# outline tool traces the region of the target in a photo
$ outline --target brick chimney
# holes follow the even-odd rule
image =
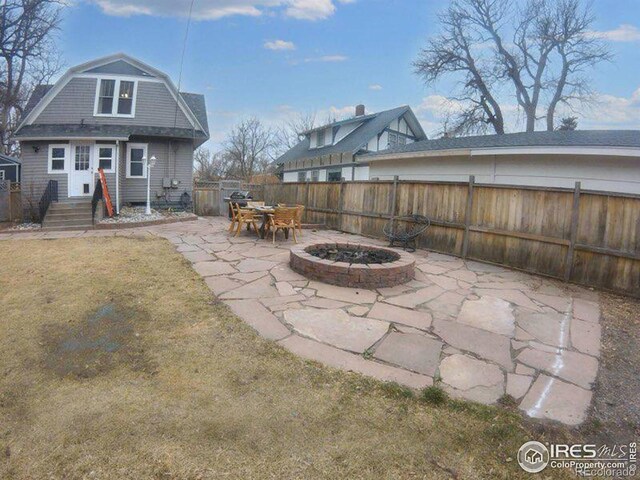
[[[363,116],[365,115],[365,105],[361,104],[358,104],[355,109],[355,113],[356,117]]]

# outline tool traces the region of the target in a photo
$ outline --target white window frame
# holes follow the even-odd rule
[[[316,132],[316,148],[321,148],[325,146],[326,142],[326,133],[325,129],[321,129]],[[320,143],[320,135],[322,132],[322,143]]]
[[[320,171],[316,169],[311,171],[311,181],[314,182],[318,182],[320,181],[319,178]]]
[[[95,171],[97,172],[100,167],[100,160],[108,157],[100,157],[100,148],[107,148],[111,149],[111,169],[104,169],[104,173],[115,173],[115,161],[116,163],[115,154],[116,149],[114,144],[105,144],[95,143],[95,154],[96,162]]]
[[[70,144],[49,144],[48,149],[48,161],[47,166],[48,174],[66,174],[69,172],[70,160]],[[54,170],[52,167],[52,163],[53,159],[52,155],[54,147],[56,149],[64,149],[65,154],[64,157],[64,169],[60,170]]]
[[[129,78],[107,77],[97,77],[96,91],[95,95],[94,112],[94,117],[108,117],[131,118],[135,117],[136,108],[138,93],[137,94],[138,86],[138,80]],[[112,107],[112,113],[100,113],[98,109],[99,105],[101,84],[102,80],[110,80],[115,81],[113,102]],[[120,90],[120,85],[122,81],[134,83],[133,90],[132,108],[130,114],[118,114],[118,109]]]
[[[299,171],[298,173],[298,177],[297,181],[300,182],[306,182],[307,180],[307,171]],[[300,179],[303,174],[304,176],[304,180],[302,180]]]
[[[142,143],[128,143],[127,146],[126,171],[126,179],[147,179],[147,173],[146,162],[143,162],[143,176],[131,176],[131,149],[144,149],[143,158],[148,158],[148,144]]]

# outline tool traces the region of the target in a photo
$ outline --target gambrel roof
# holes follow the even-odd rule
[[[159,136],[165,135],[169,136],[184,137],[187,129],[190,133],[186,136],[204,140],[209,137],[208,122],[204,96],[199,94],[180,92],[170,79],[168,75],[124,53],[118,53],[113,55],[100,58],[71,68],[53,85],[38,85],[33,91],[23,114],[22,122],[16,132],[15,137],[21,139],[45,135],[53,137],[73,134],[73,130],[82,127],[78,125],[51,124],[43,125],[34,123],[40,114],[70,80],[76,76],[89,75],[128,75],[142,78],[147,77],[163,82],[191,125],[193,129],[177,128],[173,129],[153,127],[144,127],[149,132]],[[115,125],[93,125],[92,128],[96,136],[107,136],[111,134],[110,130],[117,129]]]

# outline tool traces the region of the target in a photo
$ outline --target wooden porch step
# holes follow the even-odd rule
[[[93,227],[93,224],[91,218],[85,219],[87,218],[68,218],[60,219],[56,218],[52,219],[47,215],[43,223],[43,227],[65,227],[69,226],[84,227]]]
[[[40,231],[80,231],[89,230],[94,228],[92,224],[88,226],[57,226],[51,227],[43,226]]]
[[[60,219],[69,218],[92,218],[92,214],[91,210],[63,210],[55,209],[53,210],[49,209],[46,216],[48,218],[56,218]]]

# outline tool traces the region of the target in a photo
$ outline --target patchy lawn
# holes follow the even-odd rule
[[[88,238],[47,241],[3,241],[0,281],[0,478],[176,478],[180,479],[233,478],[376,478],[527,478],[515,461],[517,450],[526,439],[544,440],[545,430],[523,421],[517,413],[452,401],[436,408],[403,389],[306,362],[262,339],[211,297],[209,290],[168,242],[158,239]],[[561,472],[546,470],[546,478],[561,476]],[[564,430],[553,430],[553,436],[569,435]]]

